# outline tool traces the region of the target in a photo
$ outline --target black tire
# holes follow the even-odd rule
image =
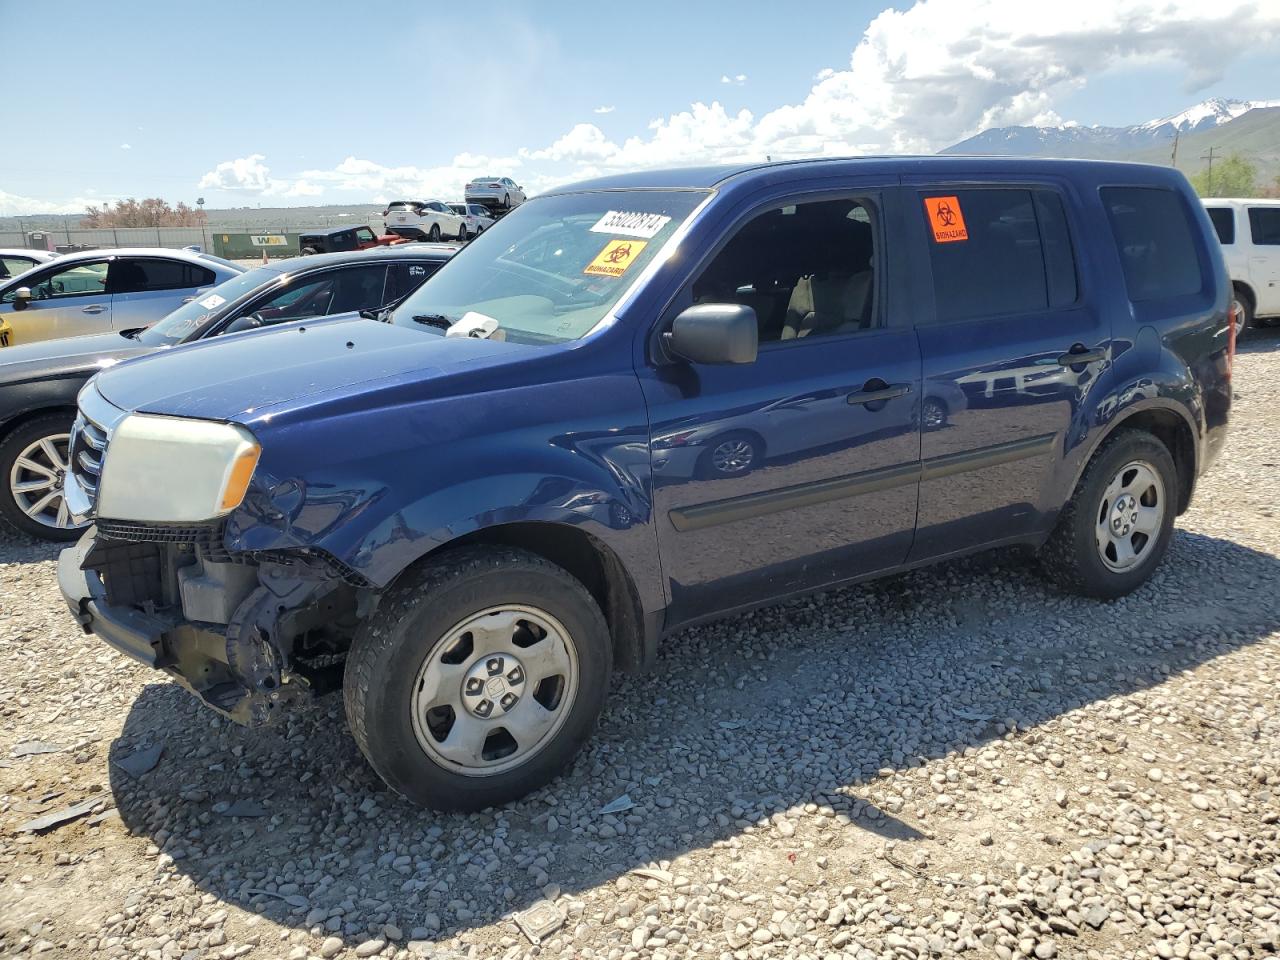
[[[1177,470],[1170,452],[1157,438],[1141,430],[1121,429],[1105,441],[1089,462],[1071,498],[1061,512],[1054,530],[1039,552],[1039,561],[1044,574],[1062,591],[1099,599],[1116,599],[1133,591],[1148,579],[1159,564],[1169,545],[1180,495]],[[1105,504],[1104,495],[1113,479],[1129,462],[1142,461],[1157,473],[1163,486],[1165,501],[1159,529],[1143,546],[1140,561],[1134,568],[1122,571],[1112,570],[1102,559],[1096,537],[1096,530]]]
[[[305,247],[300,250],[300,256],[307,256],[314,255],[318,254],[318,250],[313,247]]]
[[[49,526],[33,519],[20,508],[11,488],[12,472],[19,455],[34,443],[43,438],[69,434],[74,418],[73,414],[67,412],[42,415],[21,425],[0,441],[0,521],[16,532],[37,539],[56,542],[69,542],[79,538],[85,526],[61,528]]]
[[[1237,343],[1247,336],[1251,328],[1256,327],[1255,308],[1248,290],[1236,284],[1233,288],[1233,301],[1236,305],[1238,310],[1243,316],[1242,322],[1238,327],[1236,335]]]
[[[467,229],[465,224],[461,224],[459,228],[458,234],[456,238],[458,242],[463,243],[467,241]]]
[[[439,225],[433,222],[428,235],[428,239],[432,242],[439,242],[441,237],[441,233]]]
[[[441,810],[471,811],[515,800],[544,785],[565,770],[590,736],[604,704],[613,663],[609,629],[598,606],[582,584],[563,569],[529,552],[512,548],[474,547],[455,550],[406,572],[389,591],[354,640],[345,665],[344,698],[347,717],[355,741],[376,772],[393,789],[411,801]],[[577,655],[578,677],[575,697],[561,726],[541,748],[520,765],[493,775],[470,776],[450,770],[431,757],[416,738],[410,709],[419,672],[427,657],[464,618],[498,604],[527,604],[550,613],[564,625]]]
[[[504,194],[503,201],[502,205],[503,209],[510,210],[510,198],[509,194]]]
[[[763,443],[760,437],[748,431],[739,430],[725,433],[715,437],[707,443],[706,448],[699,457],[697,465],[697,473],[704,479],[722,478],[745,476],[760,466],[763,459]],[[731,466],[726,466],[723,462],[723,458],[717,458],[717,453],[730,446],[736,447],[740,454]]]

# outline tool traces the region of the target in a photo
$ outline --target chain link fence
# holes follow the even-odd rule
[[[65,226],[36,230],[0,230],[0,248],[29,248],[55,250],[61,254],[83,250],[127,247],[157,247],[179,249],[189,246],[197,246],[206,251],[213,252],[215,234],[296,234],[310,227],[333,226],[360,226],[365,224],[355,217],[336,219],[329,217],[317,217],[314,222],[282,223],[277,226],[251,225],[223,223],[192,227],[80,228]],[[380,233],[383,229],[381,218],[370,216],[367,224]]]

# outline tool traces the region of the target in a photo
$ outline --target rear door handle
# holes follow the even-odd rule
[[[98,314],[104,312],[105,307],[97,304],[84,307],[82,312],[88,314]]]
[[[910,391],[910,384],[896,384],[877,389],[864,390],[847,395],[847,402],[852,405],[862,405],[886,401],[907,395]]]
[[[1104,361],[1107,357],[1106,351],[1099,349],[1090,350],[1083,347],[1083,345],[1078,344],[1069,351],[1061,355],[1057,359],[1058,364],[1065,367],[1080,365]]]

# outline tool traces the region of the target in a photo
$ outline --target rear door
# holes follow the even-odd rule
[[[912,561],[940,556],[980,544],[1024,536],[1045,527],[1054,508],[1052,481],[1070,432],[1086,430],[1084,401],[1111,353],[1111,327],[1078,279],[1074,239],[1080,232],[1067,215],[1070,206],[1061,187],[1050,184],[993,183],[985,185],[916,182],[911,186],[907,221],[914,235],[923,276],[932,276],[933,315],[918,328],[923,374],[920,504]]]
[[[1272,206],[1251,206],[1247,209],[1248,225],[1253,247],[1250,253],[1249,272],[1258,301],[1255,312],[1258,316],[1272,316],[1280,314],[1280,205]]]
[[[112,259],[107,284],[111,294],[112,328],[119,329],[149,326],[216,284],[216,276],[211,270],[185,261],[153,257],[118,256]]]
[[[754,364],[702,365],[652,359],[639,373],[650,414],[655,514],[673,624],[895,566],[906,558],[915,524],[919,444],[916,409],[919,392],[919,359],[915,335],[903,314],[904,299],[887,295],[900,262],[886,245],[887,223],[894,222],[892,185],[869,182],[818,195],[764,197],[719,241],[718,250],[698,267],[658,327],[691,303],[742,303],[756,310],[761,344]]]

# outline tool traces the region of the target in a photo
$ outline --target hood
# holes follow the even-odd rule
[[[0,383],[13,383],[58,376],[76,372],[92,372],[109,367],[122,360],[152,352],[157,350],[114,332],[104,334],[49,340],[0,348]]]
[[[503,342],[446,336],[357,317],[314,323],[290,324],[271,331],[255,331],[203,341],[109,368],[96,378],[97,388],[109,402],[130,411],[219,420],[236,420],[273,406],[322,394],[361,393],[370,383],[407,376],[427,377],[500,358],[513,358],[539,348]]]

